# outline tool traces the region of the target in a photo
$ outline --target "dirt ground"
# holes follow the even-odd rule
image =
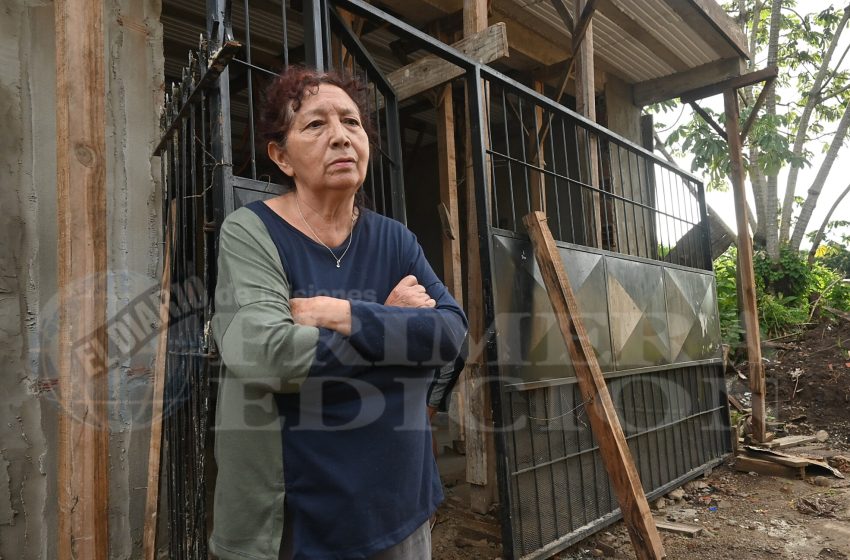
[[[770,429],[779,436],[826,432],[826,441],[783,450],[788,453],[822,459],[844,472],[848,479],[819,476],[805,480],[769,477],[732,469],[732,457],[705,477],[692,481],[652,506],[656,519],[680,523],[703,529],[700,535],[691,537],[665,532],[661,533],[668,559],[809,560],[850,559],[850,372],[850,322],[839,324],[823,322],[796,336],[770,342],[765,353]],[[446,449],[440,460],[447,496],[432,534],[435,560],[493,560],[502,558],[497,510],[486,516],[473,513],[468,508],[468,490],[463,481],[463,457]],[[601,558],[635,559],[624,524],[619,522],[553,557],[562,560]],[[747,384],[731,368],[727,378],[730,393],[748,405]],[[738,367],[745,377],[747,367]]]

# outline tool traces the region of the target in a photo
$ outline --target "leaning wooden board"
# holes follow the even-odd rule
[[[560,329],[571,359],[584,405],[606,469],[614,489],[638,560],[651,560],[667,558],[653,518],[635,465],[606,383],[582,320],[581,314],[559,253],[547,224],[545,212],[536,211],[523,218],[534,248],[534,252]]]

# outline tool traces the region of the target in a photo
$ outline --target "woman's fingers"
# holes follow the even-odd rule
[[[425,287],[419,283],[415,276],[409,275],[401,280],[394,288],[385,302],[385,305],[392,306],[415,308],[428,307],[436,307],[436,302],[429,295]]]

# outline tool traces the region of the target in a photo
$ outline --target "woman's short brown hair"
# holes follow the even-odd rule
[[[305,93],[315,93],[320,85],[325,84],[339,87],[353,100],[359,110],[361,122],[371,142],[374,138],[369,115],[368,95],[366,86],[355,78],[332,72],[321,72],[301,66],[294,66],[281,72],[266,88],[259,124],[261,136],[267,141],[283,145],[288,135],[295,114],[301,106]]]

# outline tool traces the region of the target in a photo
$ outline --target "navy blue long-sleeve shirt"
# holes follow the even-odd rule
[[[312,364],[298,392],[276,393],[275,399],[280,416],[286,501],[293,525],[295,558],[364,559],[403,540],[433,513],[443,496],[431,448],[431,437],[425,408],[426,394],[435,368],[456,358],[468,326],[462,311],[432,270],[413,234],[399,223],[363,209],[352,232],[350,246],[338,269],[328,249],[293,227],[261,201],[247,206],[261,219],[277,249],[292,297],[331,296],[351,301],[352,334],[348,337],[320,327]],[[403,277],[413,274],[437,303],[436,308],[418,309],[384,306],[384,300]],[[333,251],[340,256],[349,240]]]

